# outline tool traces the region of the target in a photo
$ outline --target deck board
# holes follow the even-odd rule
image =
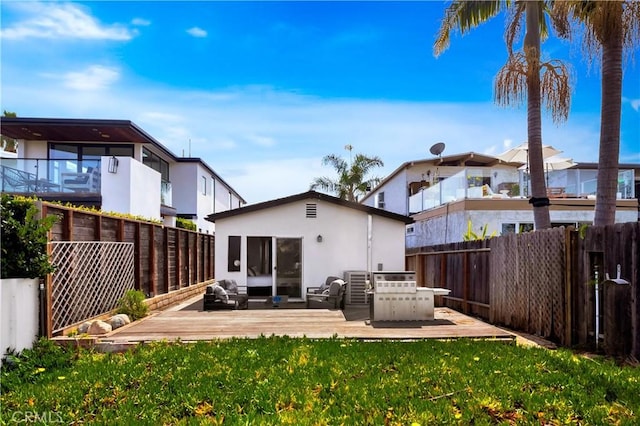
[[[435,308],[435,321],[369,322],[367,309],[347,307],[345,311],[324,309],[295,309],[287,308],[211,311],[207,312],[193,309],[171,310],[156,313],[142,320],[111,332],[101,340],[116,342],[133,342],[163,340],[173,341],[177,340],[188,341],[222,339],[235,337],[244,338],[254,338],[273,335],[294,337],[325,338],[333,337],[363,339],[413,339],[490,338],[507,339],[516,337],[511,333],[448,308]]]

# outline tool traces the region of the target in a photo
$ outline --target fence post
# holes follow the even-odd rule
[[[440,255],[441,257],[441,261],[440,280],[439,287],[449,288],[446,283],[447,271],[447,255],[448,254],[444,253]]]
[[[73,225],[74,211],[70,209],[65,209],[63,215],[63,223],[62,228],[63,239],[67,241],[73,241]]]
[[[97,241],[102,241],[102,214],[98,214],[93,217],[95,217],[94,226],[94,240]]]
[[[136,221],[135,224],[134,249],[135,265],[135,289],[142,290],[142,274],[141,261],[142,263],[141,254],[141,226],[140,222]]]
[[[157,296],[157,268],[156,266],[157,260],[155,242],[155,224],[149,224],[149,276],[149,293],[153,296]]]
[[[470,276],[469,278],[470,273],[469,268],[469,253],[468,251],[464,253],[463,262],[463,310],[465,314],[469,314],[469,306],[468,302],[469,294],[469,284]]]
[[[564,291],[564,318],[565,322],[564,327],[564,345],[572,345],[572,332],[573,328],[572,321],[572,299],[572,276],[573,258],[574,254],[571,235],[574,231],[573,227],[567,227],[564,234],[565,238],[564,240],[565,264]]]
[[[169,228],[164,226],[163,231],[163,249],[164,257],[164,281],[165,285],[164,286],[163,293],[169,293],[170,289],[170,267],[169,244]]]

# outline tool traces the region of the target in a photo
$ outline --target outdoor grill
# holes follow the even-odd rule
[[[448,295],[451,290],[440,288],[417,287],[415,272],[411,271],[379,271],[372,274],[372,287],[369,293],[371,297],[370,308],[370,321],[415,321],[434,320],[434,295]]]

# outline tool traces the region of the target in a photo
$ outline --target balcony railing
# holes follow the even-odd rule
[[[409,198],[409,210],[411,214],[437,207],[446,203],[464,199],[489,198],[493,199],[516,198],[526,197],[531,194],[529,177],[524,171],[486,168],[466,168],[458,173],[422,190]],[[547,187],[550,198],[590,198],[596,195],[597,170],[572,169],[546,172]],[[634,170],[619,170],[617,199],[635,199],[634,180]]]
[[[0,158],[0,188],[2,192],[33,194],[46,193],[78,193],[78,192],[99,194],[101,190],[101,160],[84,160],[80,162],[73,160],[56,160],[12,158]]]

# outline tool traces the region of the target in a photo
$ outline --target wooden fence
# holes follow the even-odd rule
[[[639,282],[640,249],[638,242],[640,223],[633,222],[601,228],[591,227],[582,232],[571,229],[559,228],[531,233],[493,238],[489,240],[440,245],[407,252],[405,268],[416,271],[419,284],[451,289],[450,295],[443,298],[444,305],[484,319],[492,323],[538,335],[552,340],[562,345],[604,349],[607,354],[640,357],[640,287]],[[606,274],[616,279],[618,263],[621,270],[621,278],[630,284],[616,284],[606,280]],[[598,284],[598,332],[596,332],[596,300],[595,291],[596,273]]]
[[[144,292],[148,297],[152,297],[212,279],[215,275],[214,264],[215,239],[213,235],[199,233],[183,229],[167,227],[162,225],[77,210],[50,203],[42,202],[42,215],[55,215],[59,217],[51,232],[51,241],[95,241],[130,242],[134,244],[135,288]]]

